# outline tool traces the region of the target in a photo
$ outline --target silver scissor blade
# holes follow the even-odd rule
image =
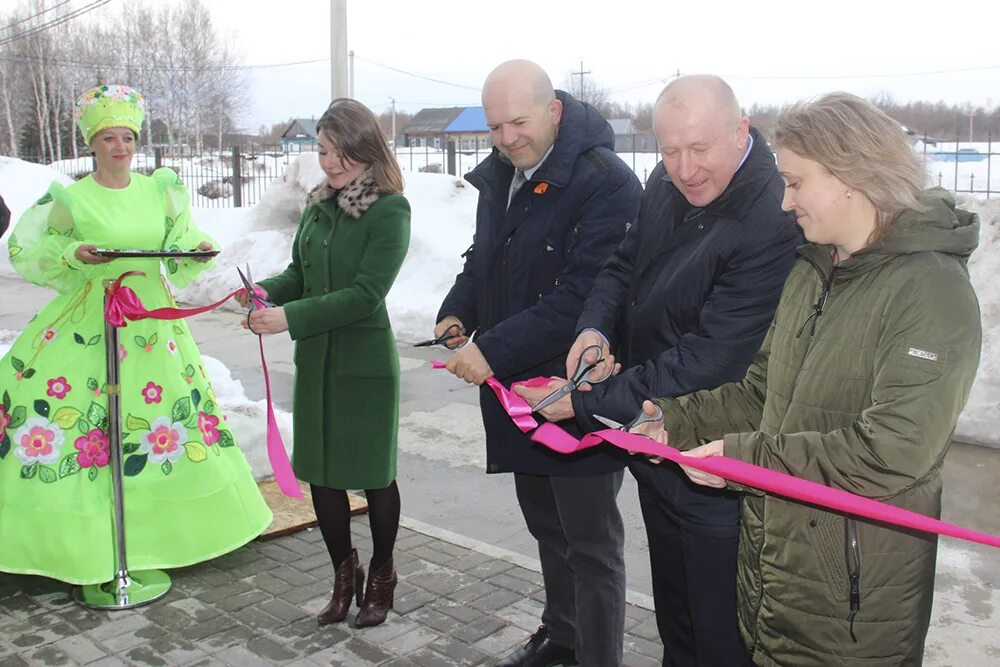
[[[574,387],[572,383],[568,382],[567,383],[553,391],[533,407],[532,412],[533,414],[551,405],[566,395],[572,392]]]
[[[611,419],[596,414],[592,417],[609,428],[619,430],[623,429],[624,425]]]

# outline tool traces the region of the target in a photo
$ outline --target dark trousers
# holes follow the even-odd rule
[[[622,664],[625,602],[624,527],[616,500],[625,472],[619,472],[579,477],[534,475],[515,473],[516,494],[530,533],[538,542],[546,599],[542,620],[556,644],[574,648],[580,666],[615,667]]]
[[[657,627],[664,646],[663,667],[741,667],[752,663],[738,630],[736,578],[738,538],[734,516],[724,519],[732,522],[731,530],[720,530],[723,526],[701,528],[677,518],[677,512],[685,509],[674,506],[685,492],[673,493],[675,479],[664,486],[655,473],[671,475],[673,471],[650,470],[646,463],[631,465],[638,483],[639,497],[648,541]]]

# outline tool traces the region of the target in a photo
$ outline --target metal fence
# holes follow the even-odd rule
[[[252,206],[258,202],[271,182],[282,177],[291,161],[310,150],[309,146],[284,146],[277,144],[246,147],[234,146],[225,151],[205,151],[196,155],[188,148],[157,147],[136,153],[135,170],[148,174],[160,166],[172,167],[190,189],[193,206],[205,208]],[[930,183],[957,192],[987,198],[1000,194],[1000,147],[994,146],[990,135],[985,142],[945,142],[925,137],[918,139],[916,149],[924,156]],[[447,147],[394,147],[394,152],[403,172],[443,173],[461,176],[473,169],[491,153],[491,149],[475,148],[463,150],[450,141]],[[656,151],[644,151],[644,135],[625,135],[616,142],[619,156],[631,167],[643,184],[661,158]],[[93,171],[93,159],[89,156],[55,162],[49,166],[78,180]],[[998,169],[992,169],[993,157],[998,158]],[[633,146],[641,150],[627,150]],[[32,157],[21,157],[32,162]]]
[[[1000,195],[1000,164],[997,170],[992,169],[992,161],[995,156],[1000,163],[1000,146],[993,146],[992,135],[988,134],[986,142],[960,142],[957,138],[953,141],[948,142],[924,136],[919,142],[932,183],[957,193],[965,193],[987,198],[995,194]]]

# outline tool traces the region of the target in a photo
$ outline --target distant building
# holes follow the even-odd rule
[[[282,146],[285,151],[294,150],[303,150],[310,151],[315,150],[318,139],[315,119],[298,118],[293,120],[281,137]]]
[[[427,108],[420,110],[403,130],[403,145],[410,147],[427,147],[441,149],[446,147],[448,141],[454,141],[458,150],[465,151],[490,150],[492,146],[490,132],[487,126],[484,112],[481,106],[470,107]]]
[[[618,119],[609,119],[608,122],[611,126],[615,136],[615,152],[658,152],[658,147],[654,134],[647,132],[636,132],[632,120],[628,117]]]

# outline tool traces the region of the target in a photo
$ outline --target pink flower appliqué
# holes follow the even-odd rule
[[[13,439],[17,445],[15,453],[24,466],[28,466],[38,463],[49,464],[58,461],[60,454],[60,449],[64,440],[64,432],[58,425],[49,423],[47,419],[39,417],[28,418],[24,425],[15,431]]]
[[[178,348],[176,341],[172,339],[167,341],[166,346],[171,355],[176,355]]]
[[[57,329],[50,327],[45,329],[41,337],[44,344],[47,344],[53,341],[57,336]]]
[[[119,346],[119,361],[120,363],[124,361],[128,354],[128,352],[124,345],[120,343]]]
[[[0,403],[0,440],[3,440],[7,432],[7,428],[10,424],[12,420],[5,407]]]
[[[157,464],[165,461],[176,462],[184,453],[183,445],[187,442],[188,432],[181,422],[173,422],[167,417],[159,417],[152,422],[150,430],[141,432],[139,440],[140,444],[139,451],[148,455],[149,462]]]
[[[99,429],[92,429],[85,435],[79,437],[74,441],[74,446],[78,451],[77,460],[81,468],[88,468],[92,466],[103,467],[109,464],[109,440],[106,434]]]
[[[203,437],[205,444],[211,446],[220,440],[220,433],[218,429],[219,418],[213,415],[210,415],[204,412],[199,412],[198,417],[198,427]]]
[[[72,387],[67,381],[65,377],[58,377],[47,380],[47,395],[61,400],[71,391]]]
[[[141,393],[147,404],[160,403],[162,396],[162,386],[158,385],[151,381],[149,381]]]

